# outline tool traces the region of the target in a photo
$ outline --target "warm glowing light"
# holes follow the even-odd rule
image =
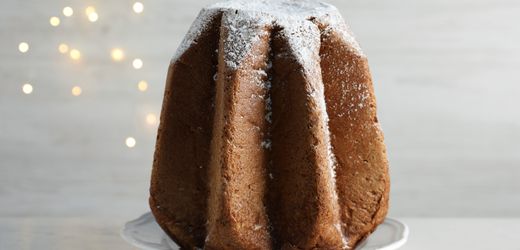
[[[81,95],[82,91],[82,89],[78,86],[74,86],[71,91],[71,92],[73,96],[77,96]]]
[[[136,143],[136,142],[135,138],[131,137],[127,137],[125,141],[125,143],[127,147],[131,148],[135,147]]]
[[[87,16],[92,13],[96,12],[95,8],[91,6],[88,6],[85,10],[85,12]]]
[[[144,5],[140,2],[135,2],[133,5],[133,9],[135,13],[142,13],[144,9]]]
[[[143,81],[139,81],[138,85],[138,89],[143,92],[147,90],[148,88],[148,83],[146,81],[142,80]]]
[[[52,26],[56,27],[57,26],[60,24],[60,19],[58,17],[52,16],[54,17],[51,17],[49,21],[51,25]]]
[[[31,94],[33,91],[33,86],[31,84],[27,83],[23,85],[22,88],[23,93],[27,94]]]
[[[28,43],[24,42],[20,42],[22,43],[19,43],[18,48],[21,53],[25,53],[29,50],[29,46]]]
[[[89,21],[92,22],[96,22],[98,19],[98,15],[94,7],[90,6],[85,9],[85,12]]]
[[[146,115],[146,122],[150,125],[155,125],[157,121],[157,118],[155,114],[151,113],[150,113]]]
[[[67,44],[61,43],[60,45],[59,43],[58,49],[60,53],[64,54],[68,52],[69,50],[69,46]]]
[[[91,13],[88,15],[88,17],[89,21],[92,22],[96,22],[98,19],[98,14],[95,12]]]
[[[72,16],[74,12],[72,8],[68,6],[66,7],[64,7],[62,11],[63,15],[67,17],[68,17]]]
[[[115,48],[111,50],[111,56],[114,61],[119,61],[123,60],[125,55],[124,56],[124,51],[122,49],[118,48]]]
[[[81,57],[81,53],[80,51],[76,49],[72,49],[71,51],[70,49],[69,55],[71,59],[75,60],[79,60]]]
[[[143,61],[141,59],[137,58],[133,60],[132,64],[135,69],[139,69],[142,68],[143,64]]]

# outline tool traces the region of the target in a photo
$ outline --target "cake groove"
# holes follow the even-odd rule
[[[263,205],[266,183],[266,159],[264,150],[260,145],[263,140],[267,123],[264,118],[265,110],[265,100],[257,96],[266,96],[266,91],[263,85],[267,76],[263,73],[267,66],[267,60],[269,52],[269,25],[249,13],[237,10],[225,12],[222,17],[222,21],[219,52],[218,73],[215,109],[214,131],[212,145],[209,179],[210,192],[208,210],[208,237],[206,243],[206,249],[268,249],[271,245],[268,230],[267,215]]]

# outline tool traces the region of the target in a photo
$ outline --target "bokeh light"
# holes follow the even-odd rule
[[[157,116],[155,115],[156,114],[150,113],[146,115],[146,123],[150,125],[155,125],[157,122]]]
[[[98,19],[98,14],[95,12],[94,12],[88,15],[88,17],[89,21],[92,22],[96,22]]]
[[[141,69],[143,66],[143,61],[141,59],[137,58],[133,60],[132,65],[135,69]]]
[[[23,93],[27,94],[31,94],[33,91],[33,86],[31,84],[27,83],[23,85],[22,88]]]
[[[131,148],[135,147],[136,143],[136,142],[135,138],[131,137],[127,137],[125,141],[125,143],[127,147]]]
[[[133,11],[136,13],[142,13],[144,9],[144,5],[140,2],[135,2],[133,5]]]
[[[29,49],[29,44],[25,42],[21,42],[20,44],[19,42],[18,48],[21,53],[26,53]]]
[[[50,25],[55,27],[58,26],[60,23],[60,19],[58,17],[54,16],[50,18],[49,21],[49,23],[52,24]]]
[[[146,91],[148,88],[148,83],[146,81],[142,80],[138,82],[138,89],[142,92]]]
[[[60,45],[59,43],[58,49],[60,53],[64,54],[68,52],[69,50],[69,46],[67,44],[61,43]]]
[[[125,55],[123,50],[119,48],[115,48],[111,50],[111,56],[114,61],[121,61],[123,60]]]
[[[91,22],[95,22],[97,21],[99,17],[97,13],[95,8],[91,6],[88,6],[85,10],[85,12],[89,21]]]
[[[66,7],[64,7],[62,11],[63,15],[67,17],[68,17],[72,16],[74,12],[72,8],[68,6]]]
[[[96,9],[92,6],[88,6],[85,10],[85,12],[87,16],[92,13],[96,12]]]
[[[81,95],[82,91],[82,89],[78,86],[74,86],[71,91],[71,92],[73,96],[77,96]]]
[[[81,52],[79,50],[75,49],[71,49],[69,53],[70,58],[74,60],[79,60],[81,57]]]

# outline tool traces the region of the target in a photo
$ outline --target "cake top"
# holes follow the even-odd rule
[[[258,26],[264,24],[275,24],[281,27],[288,33],[295,31],[307,30],[314,33],[315,28],[311,27],[318,23],[323,27],[322,32],[328,32],[332,30],[339,34],[342,39],[353,48],[356,53],[362,56],[364,55],[354,37],[338,11],[335,7],[329,4],[315,0],[226,0],[228,1],[219,2],[202,9],[197,18],[192,25],[172,60],[172,62],[177,60],[192,44],[196,42],[198,37],[209,28],[210,24],[218,14],[222,14],[221,25],[229,28],[236,34],[233,49],[236,53],[233,54],[236,60],[227,60],[234,65],[247,51],[244,47],[248,46],[248,41],[258,39],[259,31]],[[301,58],[305,61],[310,58]],[[301,48],[295,48],[298,52]],[[308,42],[303,42],[302,46]]]
[[[324,16],[333,13],[337,14],[337,9],[333,6],[329,4],[314,0],[228,0],[211,5],[206,9],[230,9],[251,12],[257,12],[267,14],[277,18],[277,19],[292,18],[299,18],[303,19],[315,16]]]

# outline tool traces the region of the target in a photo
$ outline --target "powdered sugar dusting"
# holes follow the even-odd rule
[[[261,142],[261,146],[265,149],[269,149],[267,150],[271,149],[271,147],[272,143],[270,139],[265,139],[265,140]]]
[[[177,50],[175,54],[172,59],[172,63],[173,62],[177,61],[184,52],[191,46],[196,43],[197,39],[205,32],[210,28],[211,22],[219,13],[219,11],[215,9],[202,9],[196,19],[191,26]]]
[[[271,20],[257,13],[239,10],[234,11],[225,11],[222,18],[222,25],[225,30],[224,51],[222,52],[224,56],[224,60],[228,68],[235,69],[239,67],[240,63],[250,52],[252,45],[256,43],[261,37],[269,35],[267,29],[266,30],[267,25]]]
[[[225,1],[214,4],[208,7],[208,9],[214,8],[215,9],[229,9],[240,10],[250,12],[258,12],[267,14],[271,16],[274,16],[278,19],[284,19],[288,17],[296,17],[300,19],[306,19],[313,16],[321,16],[334,11],[338,11],[335,7],[329,4],[313,0],[228,0],[230,1]]]
[[[179,47],[171,62],[176,61],[190,46],[197,42],[197,38],[207,30],[217,15],[223,14],[222,22],[222,26],[229,29],[228,42],[230,50],[223,53],[230,53],[227,62],[232,68],[236,68],[238,60],[242,59],[248,48],[253,40],[258,38],[263,29],[258,29],[264,24],[273,23],[285,29],[290,27],[296,21],[302,22],[308,20],[321,24],[324,28],[323,33],[335,32],[360,55],[364,55],[338,10],[332,5],[318,1],[312,0],[230,0],[221,2],[208,6],[201,11],[189,30]]]
[[[310,21],[290,18],[282,20],[281,25],[285,28],[281,31],[281,35],[285,37],[289,44],[289,49],[292,55],[295,56],[297,61],[303,66],[303,70],[307,71],[308,74],[313,75],[319,74],[320,69],[319,64],[320,32],[317,26]]]
[[[232,0],[215,4],[203,9],[185,37],[172,61],[178,60],[187,49],[198,41],[201,35],[206,33],[211,28],[220,25],[220,46],[218,51],[219,61],[219,74],[222,66],[227,70],[238,70],[244,59],[253,55],[253,47],[266,37],[270,37],[272,30],[276,30],[278,35],[283,36],[289,45],[288,53],[301,65],[301,69],[306,78],[313,83],[308,92],[308,99],[318,107],[321,117],[318,125],[322,127],[327,156],[328,178],[331,183],[330,197],[337,205],[338,199],[336,188],[336,159],[331,143],[331,135],[328,124],[329,120],[325,98],[323,82],[321,78],[320,55],[321,38],[327,39],[327,35],[331,34],[340,39],[356,53],[363,56],[362,52],[352,33],[336,8],[328,4],[312,0]],[[265,94],[251,94],[251,100],[258,102],[263,99],[266,113],[264,118],[269,128],[272,121],[272,101],[270,95],[271,81],[269,72],[271,61],[267,61],[267,68],[253,72],[258,76],[258,81],[251,82],[266,89]],[[353,85],[356,91],[361,93],[359,97],[359,102],[352,102],[353,106],[348,108],[346,115],[366,108],[367,104],[365,100],[369,97],[369,93],[361,90],[361,86]],[[272,144],[269,130],[260,141],[260,147],[267,151],[271,150]],[[333,226],[342,234],[345,248],[348,243],[339,223]],[[342,87],[342,93],[345,97],[352,90],[347,87]],[[352,103],[344,97],[339,104],[343,107],[343,102]],[[254,225],[253,230],[260,230],[262,225]],[[349,68],[339,70],[348,75]],[[269,179],[274,179],[273,173],[268,173]],[[260,131],[260,127],[252,126],[255,130]],[[278,54],[275,56],[288,56],[285,54]],[[221,76],[215,74],[214,80]]]
[[[340,39],[342,39],[344,43],[349,44],[356,54],[361,56],[365,56],[361,48],[355,38],[350,28],[346,23],[344,19],[341,17],[340,13],[336,11],[331,13],[328,15],[324,15],[317,19],[316,21],[320,23],[325,26],[323,33],[327,35],[327,34],[336,33]]]

